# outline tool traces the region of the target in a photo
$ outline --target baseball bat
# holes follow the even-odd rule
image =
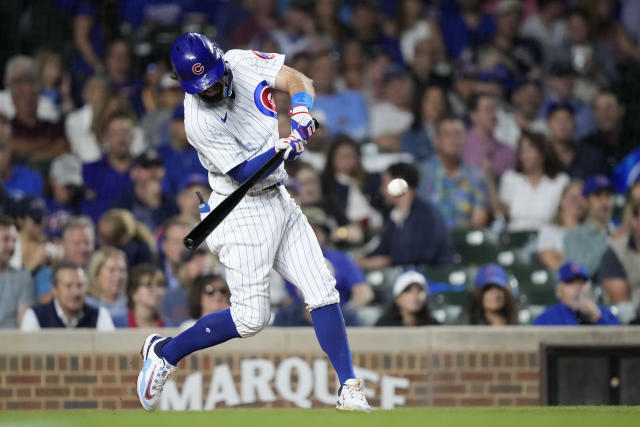
[[[275,164],[282,160],[286,150],[278,150],[264,165],[228,196],[218,205],[185,237],[183,242],[186,248],[190,250],[194,250],[201,245],[208,235],[212,233],[215,229],[229,214],[238,204],[254,184],[260,180]],[[319,123],[314,119],[316,129],[319,128]]]

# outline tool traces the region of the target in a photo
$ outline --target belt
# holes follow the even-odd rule
[[[259,190],[255,190],[256,193],[265,192],[270,190],[275,189],[279,186],[281,186],[284,184],[283,181],[281,181]]]

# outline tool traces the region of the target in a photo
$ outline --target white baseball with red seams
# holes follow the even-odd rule
[[[408,183],[404,179],[400,178],[395,178],[389,182],[387,186],[387,190],[390,195],[394,197],[398,197],[406,193],[408,189]]]

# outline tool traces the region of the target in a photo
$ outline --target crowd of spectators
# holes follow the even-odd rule
[[[640,302],[640,172],[640,44],[640,0],[348,0],[248,0],[236,1],[152,0],[130,1],[52,0],[42,2],[7,0],[0,7],[8,36],[0,44],[3,89],[0,94],[0,327],[34,330],[44,327],[185,327],[204,314],[227,307],[230,295],[219,260],[205,248],[185,251],[182,240],[200,218],[196,192],[209,199],[208,176],[184,131],[183,91],[172,75],[167,53],[173,40],[186,31],[202,31],[226,50],[236,48],[286,54],[286,63],[313,78],[316,92],[313,113],[323,125],[309,141],[300,160],[287,164],[287,190],[306,213],[336,280],[348,326],[364,324],[358,313],[375,306],[378,326],[442,324],[432,312],[431,281],[417,271],[423,267],[451,267],[460,262],[454,237],[459,232],[531,233],[535,240],[525,260],[548,270],[556,278],[558,303],[535,320],[534,324],[619,324],[607,305],[617,305],[623,323],[632,320]],[[519,323],[517,298],[507,272],[496,261],[478,268],[466,305],[453,324],[509,325]],[[275,325],[306,326],[312,321],[296,286],[271,275]],[[365,273],[395,267],[404,269],[384,295],[373,289]],[[288,93],[274,93],[282,137],[289,133]],[[404,178],[410,189],[395,198],[385,188],[393,178]]]

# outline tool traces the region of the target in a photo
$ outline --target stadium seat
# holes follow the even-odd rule
[[[476,266],[496,261],[499,252],[499,248],[497,244],[497,238],[494,234],[487,230],[452,230],[452,235],[455,252],[455,262],[467,266]]]
[[[552,305],[556,302],[555,287],[555,277],[553,273],[546,269],[534,265],[517,263],[510,267],[508,271],[514,278],[517,291],[515,295],[522,306],[547,306]]]

